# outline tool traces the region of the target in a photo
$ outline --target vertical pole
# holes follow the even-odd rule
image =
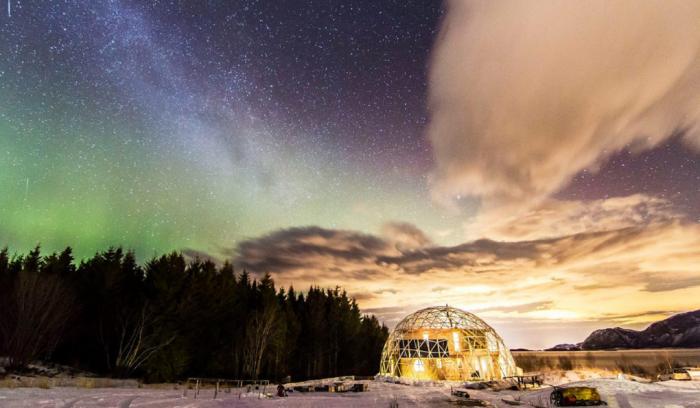
[[[199,393],[199,388],[200,380],[198,379],[196,380],[195,391],[195,399],[196,399]]]
[[[214,398],[215,399],[216,399],[219,391],[219,380],[217,380],[215,389]]]

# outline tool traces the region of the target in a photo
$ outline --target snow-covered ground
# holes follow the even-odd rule
[[[185,397],[182,390],[170,389],[135,388],[83,389],[71,387],[58,387],[49,389],[29,388],[18,388],[0,389],[0,407],[59,407],[63,408],[96,407],[142,407],[147,408],[183,407],[194,408],[219,407],[363,407],[444,407],[465,406],[455,397],[451,397],[449,386],[413,386],[379,382],[369,382],[369,391],[361,393],[329,393],[325,392],[303,393],[295,392],[284,398],[269,398],[259,399],[255,394],[219,393],[217,400],[213,400],[213,390],[205,389],[194,399],[191,389]],[[642,383],[621,379],[604,379],[600,378],[578,382],[574,384],[597,387],[603,397],[612,407],[635,408],[657,407],[662,408],[700,408],[700,381],[686,382]],[[548,407],[550,388],[527,392],[507,391],[496,392],[483,390],[469,390],[472,398],[484,400],[497,407],[511,407],[502,400],[522,401],[524,406]]]
[[[594,379],[567,384],[596,387],[604,400],[612,407],[631,408],[657,407],[662,408],[700,408],[700,382],[696,381],[691,382],[685,381],[671,381],[655,383],[643,383],[621,379]],[[535,406],[547,406],[550,390],[541,390],[520,396],[521,400]]]

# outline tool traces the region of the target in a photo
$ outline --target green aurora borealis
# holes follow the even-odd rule
[[[241,238],[262,233],[279,227],[312,224],[343,228],[358,228],[372,231],[389,213],[421,216],[438,224],[444,221],[432,215],[428,200],[418,198],[428,192],[412,191],[410,186],[401,186],[394,175],[360,174],[328,160],[323,167],[299,167],[299,152],[287,151],[265,165],[277,178],[273,185],[261,186],[248,179],[246,174],[224,157],[225,165],[212,166],[210,162],[189,162],[185,154],[156,152],[157,146],[122,142],[125,137],[116,132],[112,137],[94,136],[100,130],[77,129],[71,134],[50,123],[26,132],[9,122],[0,127],[3,159],[0,163],[0,214],[2,238],[13,249],[24,251],[39,243],[48,252],[72,245],[78,256],[85,256],[110,246],[122,245],[135,250],[140,258],[171,250],[192,249],[217,253]],[[364,185],[353,178],[375,179],[375,183]],[[317,187],[336,182],[337,188]],[[63,133],[63,137],[55,138],[56,131]]]
[[[216,47],[231,47],[223,52],[203,45],[208,36],[184,29],[165,32],[167,21],[187,9],[162,10],[123,2],[110,2],[87,7],[76,4],[35,6],[19,3],[11,19],[2,19],[0,51],[0,244],[22,253],[38,243],[48,252],[71,245],[79,258],[114,245],[134,249],[141,260],[163,251],[180,250],[204,251],[218,257],[239,240],[283,227],[314,224],[332,228],[349,228],[375,232],[386,220],[403,219],[437,228],[449,226],[446,215],[435,211],[429,197],[425,170],[430,162],[416,156],[424,146],[407,145],[402,141],[421,134],[420,118],[402,117],[407,103],[397,100],[377,111],[374,107],[356,109],[349,105],[328,110],[327,98],[338,90],[325,85],[303,93],[300,101],[283,102],[274,92],[298,92],[307,82],[326,83],[336,81],[325,67],[321,76],[304,62],[294,72],[268,74],[270,53],[281,67],[295,59],[273,42],[266,46],[248,42],[248,32],[258,24],[225,26],[225,30],[240,30],[219,38]],[[379,79],[386,83],[362,98],[374,101],[392,86],[386,78],[373,78],[359,62],[353,69],[372,81]],[[408,106],[425,109],[412,80],[400,92],[415,93]],[[210,15],[201,19],[213,25],[217,18]],[[430,31],[417,41],[430,41]],[[331,112],[337,118],[317,119]],[[342,90],[353,84],[338,84]]]

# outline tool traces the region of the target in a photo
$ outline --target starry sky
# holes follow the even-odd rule
[[[512,346],[535,347],[582,340],[580,331],[613,325],[638,327],[678,311],[699,307],[700,283],[700,160],[697,124],[700,89],[700,36],[696,27],[697,7],[677,2],[660,14],[654,1],[645,2],[611,35],[605,15],[629,15],[625,1],[609,10],[597,1],[583,13],[559,5],[527,7],[508,2],[496,7],[480,1],[331,0],[65,1],[38,2],[10,0],[0,16],[0,245],[21,253],[38,244],[47,252],[72,246],[78,259],[117,244],[134,250],[141,261],[170,250],[234,263],[255,273],[270,272],[280,284],[345,286],[365,311],[378,314],[389,325],[421,305],[450,303],[476,312],[500,329]],[[604,32],[612,49],[593,49],[586,44],[598,42]],[[660,54],[680,39],[685,46]]]
[[[40,4],[13,1],[12,17],[3,16],[1,49],[2,133],[3,232],[15,246],[23,248],[38,242],[51,249],[71,243],[82,256],[118,241],[144,255],[175,248],[217,250],[220,245],[278,227],[309,224],[370,230],[394,212],[447,225],[426,199],[425,175],[430,166],[429,145],[422,135],[425,124],[426,63],[441,10],[439,4],[409,5],[402,2],[260,2],[252,1],[98,2],[88,7],[82,2],[48,2]]]

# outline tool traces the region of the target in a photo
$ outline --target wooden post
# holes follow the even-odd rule
[[[200,380],[198,379],[196,380],[195,391],[195,399],[196,399],[199,393],[199,388]]]
[[[215,392],[214,395],[214,399],[216,399],[219,392],[219,385],[220,383],[218,379],[216,382]]]

